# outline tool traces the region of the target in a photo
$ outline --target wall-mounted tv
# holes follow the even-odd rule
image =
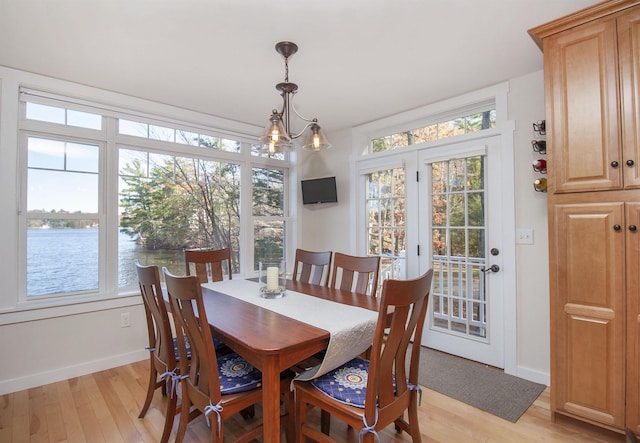
[[[333,177],[329,177],[314,179],[302,180],[301,183],[303,204],[330,203],[337,202],[337,193],[335,176]]]

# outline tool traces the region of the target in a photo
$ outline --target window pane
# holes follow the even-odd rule
[[[40,226],[40,229],[27,229],[27,296],[38,296],[80,291],[97,291],[99,284],[99,232],[97,219],[77,220],[43,219],[29,220],[30,226]]]
[[[175,141],[175,133],[174,129],[155,125],[149,125],[149,139],[164,141],[173,142]]]
[[[99,147],[95,145],[87,145],[35,138],[28,138],[27,211],[54,211],[92,213],[98,213],[98,187]]]
[[[119,244],[119,274],[124,277],[119,280],[120,287],[134,286],[136,278],[133,259],[137,258],[143,262],[155,258],[171,264],[180,263],[177,269],[184,269],[182,249],[187,248],[220,248],[227,247],[231,248],[233,273],[239,273],[240,191],[240,166],[235,164],[149,153],[149,174],[145,177],[143,164],[145,152],[138,154],[129,150],[121,150],[120,171],[120,230],[129,237],[121,238]]]
[[[438,139],[437,123],[436,125],[427,126],[423,128],[415,129],[412,132],[414,143],[421,143],[436,140]]]
[[[195,146],[199,146],[200,140],[200,135],[196,133],[180,130],[176,130],[176,143]]]
[[[255,145],[251,145],[251,154],[255,156],[263,157],[267,158],[271,158],[279,160],[285,160],[286,156],[284,152],[277,152],[272,155],[269,155],[269,153],[262,150],[262,146],[261,145],[253,144]]]
[[[285,221],[261,221],[259,220],[254,222],[254,271],[258,271],[258,262],[263,261],[281,259],[284,255]]]
[[[92,172],[97,173],[99,166],[99,147],[94,145],[88,145],[73,143],[66,143],[66,169],[68,170],[86,172]]]
[[[60,141],[43,139],[30,137],[28,140],[28,168],[42,168],[64,170],[65,166],[65,142]]]
[[[381,265],[378,284],[378,290],[384,278],[394,278],[401,279],[406,278],[405,259],[406,254],[404,241],[405,233],[404,227],[405,223],[405,207],[404,203],[405,177],[404,167],[373,172],[365,176],[366,182],[366,214],[367,254],[381,257]]]
[[[221,150],[231,152],[240,152],[241,148],[241,142],[225,139],[221,139],[220,141],[220,145],[219,145]]]
[[[484,165],[483,158],[479,156],[467,158],[467,186],[468,190],[480,190],[484,189]]]
[[[27,211],[61,211],[69,213],[79,212],[84,213],[98,213],[98,175],[94,174],[49,170],[30,169],[28,173],[27,202]]]
[[[73,110],[69,109],[67,112],[67,124],[73,126],[81,127],[83,128],[101,130],[102,128],[102,116],[97,114],[90,113]]]
[[[465,214],[466,210],[465,203],[465,194],[450,194],[449,219],[449,226],[465,226]]]
[[[484,213],[484,193],[470,193],[467,195],[468,201],[468,222],[469,226],[485,226]]]
[[[121,149],[119,151],[119,167],[120,175],[147,177],[149,172],[148,165],[148,154],[147,152],[131,150]]]
[[[26,118],[29,119],[61,124],[65,124],[65,109],[63,108],[50,106],[28,102],[26,104]]]
[[[450,255],[456,257],[463,257],[466,255],[465,240],[465,229],[450,229],[451,243],[451,250]]]
[[[121,134],[147,138],[148,136],[148,124],[144,123],[120,119],[118,121],[118,132]]]
[[[252,199],[253,207],[253,215],[262,216],[284,216],[284,172],[278,169],[252,168],[253,195]]]

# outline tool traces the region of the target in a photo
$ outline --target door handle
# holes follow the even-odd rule
[[[494,264],[489,267],[490,268],[482,269],[482,272],[486,273],[489,272],[493,272],[495,273],[499,271],[500,269],[500,267],[496,264]]]

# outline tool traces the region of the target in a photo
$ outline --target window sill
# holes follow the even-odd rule
[[[82,299],[75,299],[62,302],[59,300],[44,300],[31,303],[25,303],[12,308],[0,310],[0,326],[8,325],[30,321],[34,321],[80,314],[104,310],[116,309],[122,307],[139,305],[143,303],[138,291],[124,293],[110,297],[94,297]]]

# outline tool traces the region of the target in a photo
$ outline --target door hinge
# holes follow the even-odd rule
[[[416,171],[416,182],[419,182],[419,171]]]
[[[420,256],[420,246],[418,243],[417,248],[417,256]]]

